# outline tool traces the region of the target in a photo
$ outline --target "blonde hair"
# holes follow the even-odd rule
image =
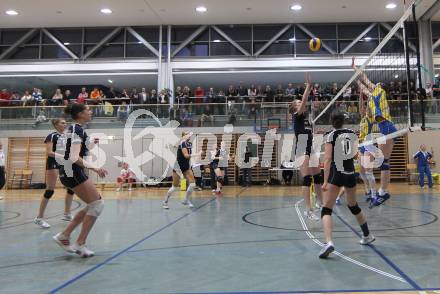
[[[64,119],[60,118],[54,118],[56,119],[52,119],[51,122],[54,128],[55,126],[55,129],[57,125],[62,121],[64,121]]]

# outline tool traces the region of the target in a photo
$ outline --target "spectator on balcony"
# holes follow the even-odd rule
[[[214,118],[212,114],[211,105],[209,104],[205,104],[203,107],[203,111],[200,120],[200,126],[203,127],[205,126],[205,122],[209,121],[212,127],[214,124]]]
[[[124,122],[128,118],[129,112],[129,105],[127,105],[126,101],[122,101],[121,105],[117,107],[117,119]]]
[[[128,93],[126,89],[123,89],[121,94],[120,97],[121,98],[130,99],[130,95]]]
[[[256,97],[256,102],[264,102],[265,100],[264,101],[265,96],[265,92],[262,86],[260,85],[257,86]]]
[[[68,89],[67,89],[64,94],[63,99],[63,104],[66,105],[70,104],[72,102],[73,98],[73,97],[70,90]]]
[[[158,98],[157,91],[154,89],[152,89],[150,93],[150,95],[148,100],[148,104],[157,104],[158,100]]]
[[[202,110],[202,107],[201,109],[200,105],[203,101],[205,95],[204,90],[204,89],[199,86],[198,86],[195,91],[195,103],[197,104],[196,109],[196,114],[201,114]]]
[[[215,115],[224,115],[228,106],[227,105],[227,101],[225,94],[223,90],[220,90],[215,98],[215,102],[217,105],[217,106],[214,110]]]
[[[6,89],[2,89],[1,93],[0,94],[0,100],[1,106],[6,106],[10,105],[10,101],[12,96],[10,92]]]
[[[93,101],[97,101],[101,99],[100,92],[98,88],[96,87],[91,91],[90,95],[90,99]]]
[[[285,95],[287,100],[290,101],[292,101],[294,96],[295,96],[295,90],[296,92],[295,88],[294,88],[292,83],[289,83],[285,91]]]
[[[180,105],[180,104],[184,104],[184,97],[183,99],[184,94],[182,90],[181,86],[177,86],[176,88],[175,95],[175,104]]]
[[[248,89],[245,89],[247,88],[243,86],[243,82],[240,82],[237,91],[238,97],[239,95],[242,99],[245,98],[248,94]]]
[[[257,90],[254,84],[252,84],[248,90],[248,100],[247,100],[248,102],[255,101],[256,95],[257,97]]]
[[[165,118],[169,112],[168,99],[169,101],[168,93],[166,90],[162,90],[159,94],[157,104],[158,109],[157,113],[160,119],[161,118]]]
[[[77,103],[84,104],[86,103],[86,101],[89,97],[89,96],[85,87],[83,87],[77,97]]]
[[[146,90],[146,88],[142,88],[141,91],[138,96],[138,103],[141,104],[147,104],[149,99],[148,94]]]
[[[356,104],[354,101],[351,101],[347,109],[347,110],[349,117],[350,122],[354,124],[357,123],[360,117],[357,105]]]
[[[49,104],[50,105],[58,106],[63,104],[63,98],[64,98],[60,88],[57,88]]]
[[[190,88],[188,86],[184,86],[183,90],[182,103],[185,104],[191,104],[193,102],[190,98],[192,95]],[[191,107],[192,109],[192,106],[188,105],[185,107]]]
[[[237,92],[233,85],[230,85],[226,93],[228,100],[229,101],[235,102],[236,101],[237,93]]]
[[[27,90],[23,93],[25,94],[21,97],[22,105],[23,106],[32,106],[33,104],[33,98],[29,91]]]
[[[285,90],[284,92],[283,88],[281,84],[278,84],[277,89],[275,91],[275,98],[276,102],[284,102],[284,98]]]
[[[106,97],[110,99],[117,98],[118,96],[116,92],[113,87],[110,87],[106,94]]]
[[[181,122],[182,121],[184,125],[184,126],[188,127],[192,127],[193,125],[193,115],[191,111],[189,109],[185,108],[184,109],[182,112]]]
[[[343,95],[343,100],[346,101],[351,101],[352,91],[352,89],[349,85],[344,92]]]
[[[133,88],[129,96],[130,98],[130,103],[135,104],[137,104],[139,100],[139,94],[137,88]]]
[[[274,103],[276,102],[275,97],[275,95],[270,85],[266,85],[264,92],[265,100],[267,102]]]

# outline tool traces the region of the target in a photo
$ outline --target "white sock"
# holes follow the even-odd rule
[[[379,195],[382,196],[387,192],[383,189],[381,187],[378,191]]]
[[[188,186],[188,187],[185,194],[185,198],[188,202],[189,201],[193,191],[196,185],[194,184],[196,183],[190,183]]]
[[[169,199],[175,191],[178,191],[178,188],[173,186],[171,186],[171,188],[167,191],[165,203],[167,203]]]

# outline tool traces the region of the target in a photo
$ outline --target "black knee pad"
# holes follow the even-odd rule
[[[54,190],[46,190],[44,194],[44,198],[49,199],[53,196],[54,192]]]
[[[331,217],[333,210],[331,209],[326,207],[322,207],[321,212],[321,218],[322,218],[326,215],[330,215]]]
[[[312,176],[308,175],[306,176],[304,176],[303,179],[302,186],[309,187],[311,185],[312,181]]]
[[[220,183],[222,186],[224,183],[224,178],[222,177],[217,176],[216,179],[216,181]]]
[[[349,209],[353,215],[358,215],[362,211],[360,207],[359,207],[357,203],[356,204],[355,206],[348,206]]]
[[[324,179],[321,173],[315,175],[313,175],[313,178],[314,184],[322,184],[324,183]]]
[[[389,159],[384,159],[382,165],[380,166],[380,170],[382,171],[386,171],[390,170],[390,166]]]
[[[67,193],[70,195],[74,195],[74,191],[68,188],[67,189]]]

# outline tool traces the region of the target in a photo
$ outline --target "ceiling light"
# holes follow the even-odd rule
[[[296,39],[297,38],[293,37],[288,40],[292,42],[296,41]]]
[[[438,78],[440,76],[437,72],[437,74],[435,74],[435,78]]]
[[[8,10],[4,12],[7,13],[5,14],[12,16],[18,15],[18,12],[14,10]]]
[[[100,10],[102,12],[100,13],[107,14],[111,14],[112,12],[112,10],[108,8],[104,8]]]
[[[140,41],[136,42],[139,44],[142,44],[142,42]]]
[[[298,4],[297,4],[290,6],[290,9],[296,11],[298,11],[302,9],[302,6]]]
[[[70,42],[65,42],[62,44],[66,45],[70,45]]]
[[[218,43],[222,41],[218,39],[214,39],[216,40],[213,40],[213,42]]]
[[[365,37],[364,40],[368,42],[369,40],[370,42],[372,38],[370,37]]]
[[[108,80],[108,82],[112,84],[113,82],[113,80]]]
[[[196,11],[200,13],[203,13],[207,11],[207,8],[203,6],[198,6],[197,8],[196,6]]]
[[[390,3],[386,5],[386,8],[389,9],[394,9],[398,6],[394,3]]]
[[[396,74],[394,77],[395,79],[399,78],[399,75]]]

